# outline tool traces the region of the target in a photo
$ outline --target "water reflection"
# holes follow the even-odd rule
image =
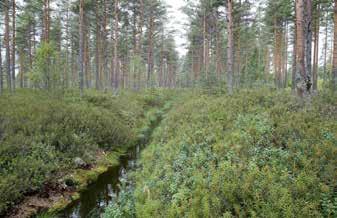
[[[127,172],[131,169],[135,168],[137,159],[139,156],[141,148],[140,146],[136,146],[136,147],[130,150],[127,155],[121,157],[120,164],[119,166],[111,168],[104,174],[100,175],[96,183],[89,186],[87,190],[81,193],[79,201],[74,203],[75,204],[68,208],[61,214],[61,217],[68,218],[85,218],[98,217],[103,211],[105,207],[115,200],[119,192],[119,186],[121,180],[127,181]]]

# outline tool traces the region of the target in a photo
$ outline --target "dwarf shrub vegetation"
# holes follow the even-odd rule
[[[0,97],[0,214],[17,202],[26,194],[33,193],[39,190],[43,184],[53,179],[56,173],[66,171],[73,168],[74,158],[79,157],[88,163],[95,164],[97,157],[97,152],[111,150],[118,148],[125,148],[138,142],[140,131],[146,120],[145,113],[150,107],[163,104],[168,95],[162,92],[149,91],[141,94],[129,93],[121,93],[118,97],[89,91],[81,100],[74,91],[69,90],[61,95],[56,93],[44,93],[36,91],[19,90],[15,95],[9,96],[4,95]]]
[[[242,91],[231,96],[219,96],[194,93],[181,98],[175,102],[172,110],[166,115],[159,128],[154,132],[152,142],[144,151],[140,160],[141,168],[133,174],[135,189],[129,200],[122,203],[109,207],[104,217],[336,217],[337,182],[337,96],[325,92],[313,98],[311,105],[304,106],[289,93],[266,90]],[[126,208],[129,204],[134,208]]]

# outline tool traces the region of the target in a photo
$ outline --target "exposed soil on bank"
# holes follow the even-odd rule
[[[89,165],[67,172],[58,172],[53,179],[45,183],[42,188],[38,191],[26,194],[22,201],[10,209],[8,213],[3,217],[16,218],[20,218],[31,217],[42,212],[47,212],[56,213],[62,210],[79,198],[79,192],[84,190],[89,185],[95,182],[99,176],[113,166],[118,165],[118,160],[122,152],[113,152],[109,155],[102,151],[97,156],[98,163],[94,165]]]

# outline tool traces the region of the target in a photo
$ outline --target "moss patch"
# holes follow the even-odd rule
[[[98,164],[88,170],[82,169],[78,169],[74,171],[74,172],[67,176],[67,179],[71,179],[76,186],[76,192],[72,193],[68,196],[63,197],[56,202],[48,211],[48,213],[55,213],[59,212],[63,210],[75,201],[79,200],[80,196],[79,192],[85,190],[91,184],[95,183],[100,175],[108,171],[109,167],[113,167],[118,165],[120,156],[126,153],[120,149],[119,150],[105,154],[105,153],[101,156],[97,162]]]

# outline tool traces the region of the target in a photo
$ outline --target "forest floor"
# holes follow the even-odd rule
[[[131,146],[149,141],[139,160],[140,167],[129,175],[135,187],[121,191],[118,200],[107,208],[103,217],[183,217],[230,217],[234,216],[293,217],[333,217],[337,215],[337,170],[337,95],[324,90],[313,98],[307,106],[289,92],[270,89],[242,90],[231,96],[219,92],[197,89],[183,91],[151,90],[140,93],[126,92],[116,96],[88,91],[82,99],[72,91],[60,94],[48,94],[37,91],[20,90],[16,95],[0,97],[0,154],[0,214],[10,210],[12,217],[25,217],[54,204],[50,212],[61,210],[72,201],[78,199],[78,191],[95,181],[109,166],[118,164],[118,157]],[[85,163],[85,167],[75,167],[74,160],[80,158]],[[153,133],[159,117],[164,117]]]
[[[337,170],[337,95],[324,90],[312,98],[310,103],[305,104],[288,91],[280,91],[269,89],[258,89],[256,90],[241,90],[232,96],[200,90],[186,91],[173,103],[172,107],[154,133],[150,144],[143,150],[139,163],[141,167],[131,174],[135,187],[124,191],[119,200],[106,209],[104,218],[117,217],[337,217]]]
[[[15,95],[4,95],[0,97],[0,104],[4,106],[0,107],[0,193],[1,197],[0,204],[0,216],[7,214],[11,217],[27,217],[47,208],[51,208],[51,212],[61,210],[67,205],[79,197],[78,193],[96,180],[98,176],[106,171],[110,167],[118,164],[119,157],[131,147],[140,142],[146,141],[150,134],[152,122],[157,112],[157,108],[164,107],[167,100],[171,98],[173,92],[157,91],[153,90],[140,93],[126,92],[116,96],[94,92],[89,92],[82,98],[70,90],[65,93],[45,93],[38,91],[19,90]],[[76,161],[80,160],[84,164],[78,165]]]

